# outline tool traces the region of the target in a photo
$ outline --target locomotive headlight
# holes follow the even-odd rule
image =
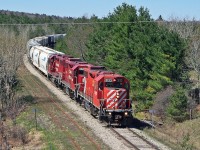
[[[117,100],[119,97],[119,93],[117,91],[116,96]]]
[[[128,112],[125,112],[124,115],[127,116],[128,116]]]
[[[110,112],[107,114],[111,116],[113,114]]]

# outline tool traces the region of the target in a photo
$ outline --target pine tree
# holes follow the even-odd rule
[[[183,89],[179,87],[178,87],[176,92],[169,98],[170,102],[169,100],[169,105],[167,109],[167,112],[170,117],[177,121],[183,121],[187,116],[187,97],[186,97]]]

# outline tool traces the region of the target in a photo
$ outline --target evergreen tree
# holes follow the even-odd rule
[[[157,20],[158,21],[163,21],[163,19],[161,15],[160,14]]]
[[[169,105],[167,109],[167,111],[168,115],[177,121],[182,121],[186,118],[187,114],[187,97],[186,97],[183,89],[179,87],[176,92],[177,93],[175,93],[169,98],[170,100]]]

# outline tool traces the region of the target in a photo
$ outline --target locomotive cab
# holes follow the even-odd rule
[[[99,83],[99,93],[100,97],[99,98],[102,102],[101,107],[102,113],[106,118],[110,124],[112,123],[127,124],[123,122],[126,122],[127,118],[131,117],[132,113],[132,110],[131,101],[129,98],[129,86],[130,88],[129,81],[124,77],[119,75],[112,73],[114,74],[105,74],[102,76],[103,78]]]
[[[48,77],[52,82],[56,84],[56,86],[60,86],[62,88],[64,86],[62,82],[63,79],[64,81],[65,75],[65,69],[66,63],[65,65],[65,60],[70,57],[71,59],[71,56],[58,54],[53,54],[55,55],[51,55],[48,60]]]
[[[73,79],[75,86],[75,87],[78,93],[79,92],[83,92],[84,88],[84,69],[89,67],[90,66],[92,65],[85,62],[79,62],[79,63],[75,65],[72,69],[73,75]]]

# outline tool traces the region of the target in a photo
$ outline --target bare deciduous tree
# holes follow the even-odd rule
[[[177,32],[188,44],[187,50],[186,53],[185,61],[188,67],[194,70],[196,73],[198,77],[197,85],[194,87],[199,88],[199,84],[200,66],[200,25],[198,21],[195,21],[195,19],[191,20],[185,19],[181,20],[177,18],[172,18],[171,21],[170,21],[166,24],[170,30]]]
[[[168,28],[173,31],[174,31],[179,34],[181,38],[186,39],[187,39],[194,36],[194,30],[196,26],[196,21],[193,19],[192,21],[187,19],[188,18],[186,18],[182,20],[178,19],[180,18],[175,18],[171,17],[170,21],[168,22],[167,23]]]
[[[16,72],[19,67],[23,62],[23,55],[24,55],[26,51],[26,47],[28,32],[29,29],[24,27],[20,27],[20,26],[15,28],[9,27],[2,27],[1,25],[0,30],[0,82],[0,149],[10,149],[10,146],[8,142],[8,135],[7,137],[8,132],[4,125],[3,126],[3,122],[2,118],[5,117],[5,114],[15,121],[15,119],[16,115],[21,108],[19,101],[19,99],[16,95],[14,87],[16,83]]]
[[[173,90],[172,86],[169,86],[167,87],[161,91],[156,94],[154,105],[153,105],[152,109],[156,111],[156,115],[161,116],[159,117],[164,118],[165,115],[166,117],[165,111],[166,113],[166,109],[169,103],[169,98],[174,92],[174,88]]]
[[[70,34],[67,39],[67,44],[70,50],[75,50],[73,51],[81,56],[77,56],[80,57],[84,60],[85,60],[84,55],[87,48],[86,46],[86,42],[88,38],[88,36],[92,31],[90,30],[92,29],[87,26],[74,26],[74,29],[72,29]]]
[[[1,27],[0,30],[0,35],[1,33],[0,40],[0,104],[1,104],[0,108],[3,112],[8,108],[12,106],[15,106],[15,100],[14,95],[15,97],[15,92],[13,88],[16,83],[16,72],[18,68],[23,62],[23,56],[26,51],[26,44],[28,32],[28,28],[17,27],[17,32],[16,32],[10,28],[6,27]]]

